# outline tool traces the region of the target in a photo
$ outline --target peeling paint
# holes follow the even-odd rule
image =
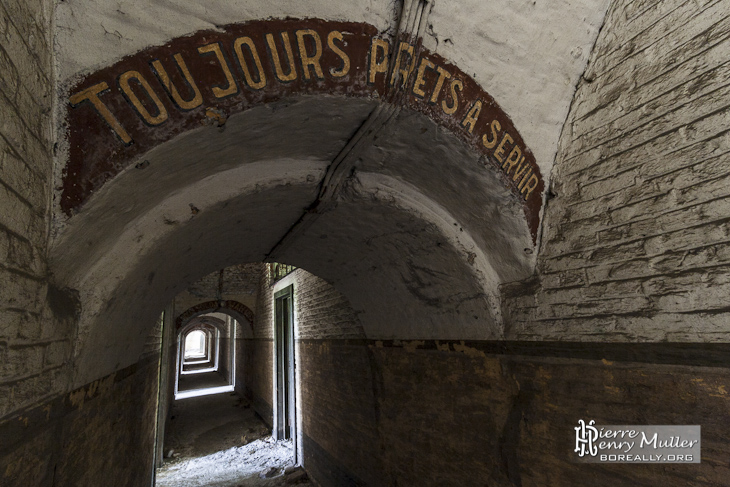
[[[460,341],[460,343],[453,343],[454,351],[462,353],[469,356],[476,357],[486,357],[485,352],[476,348],[470,347],[466,345],[464,341]]]
[[[403,341],[402,343],[403,349],[410,352],[415,351],[420,347],[422,347],[425,343],[425,341],[421,340],[413,340],[411,341]]]

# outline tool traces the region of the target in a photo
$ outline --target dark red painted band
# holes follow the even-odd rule
[[[374,98],[423,113],[483,154],[485,163],[498,171],[506,184],[521,201],[534,240],[537,234],[544,184],[534,157],[508,117],[489,94],[459,68],[407,38],[393,39],[364,23],[331,22],[315,19],[257,21],[227,26],[219,31],[202,31],[126,57],[113,65],[84,77],[69,90],[67,119],[70,139],[69,158],[63,176],[60,208],[69,216],[82,207],[92,194],[144,153],[186,131],[259,105],[294,96],[323,94],[337,96]]]

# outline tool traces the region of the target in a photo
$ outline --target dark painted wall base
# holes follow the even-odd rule
[[[321,486],[360,485],[395,486],[586,486],[613,487],[617,485],[679,487],[688,485],[725,486],[730,475],[728,463],[730,428],[730,357],[728,345],[668,344],[604,344],[434,341],[418,342],[351,340],[301,340],[300,347],[302,382],[304,467]],[[634,424],[639,425],[685,424],[702,426],[702,464],[583,464],[575,462],[575,429],[579,419],[594,420],[600,425]]]
[[[36,407],[16,414],[0,423],[0,486],[72,487],[115,487],[148,486],[152,477],[155,431],[156,399],[159,369],[157,359],[151,359],[138,363]]]
[[[341,463],[315,441],[305,434],[302,434],[302,444],[304,455],[304,462],[309,476],[315,479],[322,485],[328,485],[346,487],[359,487],[368,485],[358,478]]]
[[[273,409],[272,405],[262,398],[254,393],[251,389],[247,388],[244,395],[251,403],[254,410],[263,420],[269,428],[273,428]]]

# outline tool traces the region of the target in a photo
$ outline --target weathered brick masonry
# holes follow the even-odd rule
[[[721,485],[728,474],[726,435],[730,397],[726,394],[728,345],[652,344],[577,344],[561,342],[437,341],[367,340],[347,301],[328,283],[300,269],[289,280],[294,283],[300,382],[304,464],[311,476],[323,485],[585,485],[587,481],[600,486],[622,485],[655,486],[659,478],[664,486],[683,486],[691,479],[699,485]],[[579,418],[593,418],[600,424],[702,424],[702,465],[588,465],[570,462],[570,454],[574,448],[574,427]],[[264,277],[260,291],[264,308],[257,313],[258,327],[270,330],[272,325],[263,326],[274,290]],[[248,380],[272,384],[272,363],[268,363]],[[262,352],[271,357],[271,348]]]
[[[17,486],[144,485],[151,473],[151,458],[148,451],[154,438],[154,393],[156,389],[158,367],[156,356],[68,393],[73,334],[78,311],[77,299],[73,292],[57,288],[50,282],[47,266],[53,150],[52,119],[54,80],[52,64],[51,33],[53,1],[8,0],[0,3],[0,182],[0,364],[0,485]],[[110,456],[89,458],[88,451],[108,451]],[[152,339],[148,345],[159,352],[159,340]]]
[[[7,426],[24,417],[12,414],[48,400],[65,390],[68,385],[68,361],[71,351],[70,337],[76,313],[75,296],[49,285],[47,267],[48,224],[52,169],[51,163],[53,86],[51,35],[52,1],[10,1],[0,3],[0,162],[0,311],[0,430],[7,434]],[[56,458],[51,452],[58,446],[58,430],[44,429],[34,436],[26,436],[16,451],[9,450],[12,438],[4,436],[0,450],[0,485],[41,485],[52,480],[53,465]]]
[[[188,292],[200,298],[212,298],[218,295],[235,295],[256,294],[258,285],[258,270],[261,264],[245,264],[234,266],[209,274],[188,288]]]
[[[47,268],[48,221],[52,170],[51,162],[53,82],[50,29],[52,12],[51,1],[8,1],[0,4],[0,69],[2,73],[0,86],[0,202],[0,313],[0,418],[14,410],[37,402],[63,390],[67,386],[63,364],[69,359],[71,347],[69,334],[75,315],[73,296],[49,286]]]
[[[730,0],[614,0],[563,129],[546,210],[535,276],[529,280],[501,286],[506,341],[370,340],[346,299],[325,281],[298,269],[287,279],[294,284],[304,466],[320,485],[675,486],[727,485],[730,429],[729,365],[730,217],[728,170],[730,155]],[[69,392],[78,307],[75,293],[51,285],[47,264],[52,183],[52,4],[49,0],[4,0],[0,5],[0,395],[0,485],[125,487],[150,484],[161,328],[153,328],[140,361]],[[257,265],[207,276],[186,295],[189,305],[237,293],[256,310],[253,326],[237,337],[237,389],[249,396],[265,421],[273,423],[273,285]],[[591,465],[571,463],[575,426],[581,417],[602,424],[702,424],[702,464]]]
[[[251,400],[256,411],[269,425],[273,425],[273,405],[271,404],[273,396],[273,333],[272,316],[273,296],[269,283],[269,277],[267,272],[258,272],[259,279],[258,296],[253,327],[252,338],[237,341],[237,354],[239,358],[237,374],[238,382],[237,389]]]
[[[728,51],[730,44],[730,3],[724,0],[640,2],[613,1],[588,67],[580,82],[560,142],[534,282],[507,287],[505,306],[508,338],[533,339],[644,341],[727,341],[730,336],[728,298],[730,291],[729,240],[730,198],[728,164],[730,157],[730,95]]]
[[[325,281],[299,268],[283,284],[293,283],[296,328],[295,335],[301,398],[302,431],[305,465],[313,477],[327,484],[344,485],[351,481],[366,482],[376,486],[380,477],[377,415],[368,349],[363,346],[365,334],[355,314],[344,297]],[[272,311],[274,288],[268,274],[263,274],[259,291],[260,306],[256,314],[256,332],[259,339],[251,341],[258,365],[247,376],[255,402],[272,399],[273,368]]]

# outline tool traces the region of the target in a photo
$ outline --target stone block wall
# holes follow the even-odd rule
[[[586,72],[579,84],[562,136],[552,179],[535,280],[505,287],[506,336],[510,339],[604,341],[666,341],[699,342],[726,341],[730,338],[728,298],[730,291],[730,135],[730,62],[730,0],[714,0],[653,2],[617,0],[612,3]]]

